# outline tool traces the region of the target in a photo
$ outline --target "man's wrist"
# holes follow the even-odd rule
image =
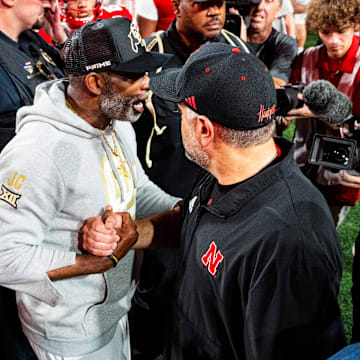
[[[65,44],[66,40],[62,43],[59,43],[53,40],[52,39],[52,43],[58,50],[62,50]]]
[[[107,256],[112,262],[113,263],[113,267],[116,267],[117,263],[118,265],[119,260],[117,256],[113,254],[111,254]]]

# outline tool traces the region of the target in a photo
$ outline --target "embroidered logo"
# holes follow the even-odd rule
[[[195,98],[196,97],[193,96],[185,98],[185,102],[189,104],[193,109],[197,110],[195,99]]]
[[[217,270],[219,265],[224,259],[224,257],[220,250],[217,250],[217,246],[214,241],[210,244],[209,248],[206,253],[202,256],[201,260],[204,266],[206,266],[210,274],[216,277]]]
[[[267,110],[263,105],[260,105],[260,110],[258,113],[258,121],[259,123],[264,121],[264,119],[271,119],[272,115],[274,115],[276,110],[275,107],[275,103],[271,108],[270,106]]]
[[[3,185],[2,185],[1,189],[2,193],[0,195],[0,200],[2,200],[6,202],[10,205],[16,209],[17,207],[17,200],[22,196],[18,194],[12,192]]]
[[[26,177],[22,175],[18,175],[16,171],[12,178],[7,180],[7,184],[9,187],[13,187],[16,190],[20,190],[22,186],[25,181]]]
[[[189,207],[188,205],[189,213],[192,213],[195,203],[197,199],[197,196],[193,197],[189,202]]]
[[[131,23],[130,27],[130,31],[128,35],[128,39],[129,38],[131,42],[131,46],[132,50],[136,53],[138,53],[139,48],[139,45],[145,48],[145,43],[140,34],[137,27],[134,23]]]

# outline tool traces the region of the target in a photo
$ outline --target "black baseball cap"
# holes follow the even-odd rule
[[[137,26],[128,19],[123,16],[114,18],[87,23],[72,34],[66,42],[63,49],[65,67],[70,75],[84,75],[91,72],[117,71],[121,72],[140,73],[153,71],[167,62],[171,55],[149,52],[145,48],[145,44],[138,31]]]
[[[272,78],[266,66],[254,55],[247,53],[243,50],[224,43],[211,43],[202,46],[192,54],[182,68],[165,70],[150,77],[150,88],[154,94],[163,99],[177,103],[183,103],[197,113],[205,115],[212,121],[231,129],[248,130],[262,127],[274,120],[276,108],[276,92]]]

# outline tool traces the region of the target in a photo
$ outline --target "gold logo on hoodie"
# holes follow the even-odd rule
[[[16,209],[17,207],[17,200],[22,196],[18,194],[12,192],[3,185],[2,185],[1,189],[2,193],[0,195],[0,200],[2,200],[4,201]]]
[[[15,173],[11,179],[8,179],[7,184],[9,187],[13,187],[16,190],[20,190],[20,189],[25,181],[25,176],[21,175],[16,172]]]

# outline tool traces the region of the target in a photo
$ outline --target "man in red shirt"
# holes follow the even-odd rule
[[[319,46],[308,48],[294,62],[291,83],[302,82],[307,84],[320,79],[326,80],[333,84],[337,89],[347,95],[353,103],[353,115],[360,116],[360,103],[354,99],[359,99],[360,93],[360,60],[359,37],[355,35],[355,28],[360,22],[360,8],[357,0],[313,0],[310,4],[308,10],[307,25],[308,29],[318,33],[323,44]],[[302,170],[322,192],[329,204],[336,224],[339,224],[346,214],[350,206],[354,206],[359,196],[358,185],[353,177],[341,172],[335,173],[321,167],[308,164],[308,158],[314,134],[317,133],[341,137],[341,128],[332,128],[315,118],[305,105],[303,108],[293,110],[288,114],[299,116],[297,120],[294,141],[296,146],[295,158]]]

